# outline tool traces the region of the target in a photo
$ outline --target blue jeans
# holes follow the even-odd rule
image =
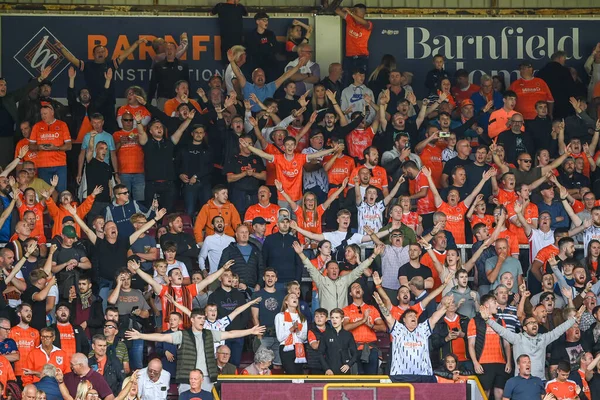
[[[131,344],[131,348],[128,350],[130,367],[134,370],[143,368],[144,340],[133,340]]]
[[[211,197],[211,187],[209,179],[207,179],[207,182],[198,182],[192,185],[186,183],[183,187],[183,193],[184,197],[185,209],[186,214],[193,218],[194,216],[200,209]]]
[[[252,192],[248,192],[235,189],[230,190],[230,197],[229,199],[233,204],[243,220],[246,211],[250,206],[258,202],[258,198],[257,191]]]
[[[44,181],[49,184],[54,175],[57,175],[59,179],[56,189],[59,194],[67,188],[67,166],[58,166],[56,167],[43,167],[37,169],[38,177]]]
[[[112,287],[113,282],[105,279],[101,277],[98,277],[99,281],[98,285],[99,291],[99,295],[102,299],[103,309],[103,311],[105,311],[108,305],[107,303],[107,299],[109,295],[109,293]]]
[[[317,309],[319,308],[320,304],[319,296],[319,292],[313,290],[312,292],[311,309],[313,316],[314,316]]]
[[[131,193],[131,198],[139,202],[144,202],[145,179],[144,174],[120,174],[119,177],[122,184],[126,186]]]
[[[230,348],[231,352],[231,357],[229,362],[237,367],[239,367],[241,361],[241,357],[244,343],[244,338],[237,338],[233,339],[225,340],[225,344]]]
[[[377,375],[378,369],[379,360],[378,355],[378,351],[375,349],[371,349],[368,363],[363,363],[360,359],[360,354],[362,350],[358,350],[359,354],[359,359],[357,363],[358,369],[358,373],[361,375]]]

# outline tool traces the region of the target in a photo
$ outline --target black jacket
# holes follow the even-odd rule
[[[75,337],[76,345],[76,353],[82,353],[86,355],[90,353],[90,348],[88,340],[84,330],[78,325],[72,325]],[[58,330],[56,323],[49,327],[55,331],[55,339],[53,343],[57,348],[62,348],[61,343],[60,333]]]
[[[104,314],[102,304],[102,298],[92,295],[91,300],[89,321],[88,319],[87,323],[87,327],[89,331],[89,340],[96,334],[103,334]],[[77,307],[80,303],[80,299],[79,297],[74,300],[74,302],[69,304],[70,310],[70,315],[75,317],[76,313]]]
[[[452,345],[454,341],[446,342],[445,339],[449,332],[449,328],[443,317],[438,322],[434,328],[430,340],[430,346],[432,358],[435,364],[443,363],[444,358],[449,354],[454,353]],[[463,315],[457,314],[460,320],[461,331],[465,333],[465,338],[458,338],[454,340],[464,340],[465,348],[468,349],[468,344],[466,335],[468,327],[469,319]],[[467,357],[469,357],[468,350],[467,351]],[[437,353],[437,356],[433,355]]]
[[[264,260],[265,267],[269,268],[273,268],[277,271],[278,281],[283,284],[295,280],[301,283],[303,268],[303,263],[292,247],[293,243],[298,240],[297,237],[290,234],[282,234],[278,232],[267,236],[263,244],[262,252]]]
[[[320,355],[321,366],[324,371],[331,370],[338,375],[343,373],[339,369],[344,365],[351,367],[357,362],[359,355],[353,335],[342,327],[338,333],[334,328],[327,328],[321,337],[318,350]]]
[[[575,84],[568,68],[555,61],[551,61],[538,71],[536,76],[544,80],[550,89],[555,101],[554,103],[553,116],[554,119],[564,118],[575,113],[574,109],[570,106],[569,98],[575,95]]]
[[[33,79],[26,85],[17,89],[7,93],[4,97],[0,97],[0,107],[5,108],[12,118],[18,128],[18,123],[22,121],[19,115],[17,103],[22,102],[31,90],[32,90],[39,85],[38,79]],[[0,136],[5,137],[10,137],[14,135],[15,131],[14,130],[11,132],[0,132]]]
[[[190,178],[195,175],[200,183],[210,185],[210,179],[213,169],[213,152],[211,147],[206,140],[202,143],[197,145],[191,143],[180,149],[178,156],[179,174],[185,174]]]
[[[196,244],[194,237],[188,233],[184,232],[175,234],[169,232],[161,236],[160,243],[162,248],[167,241],[175,242],[177,245],[176,259],[184,263],[186,266],[190,275],[190,277],[193,269],[194,263],[198,258],[199,250]]]
[[[104,367],[103,376],[106,382],[110,387],[114,395],[116,396],[120,393],[122,384],[125,378],[125,373],[121,361],[113,355],[106,354],[107,359]],[[95,371],[99,370],[98,369],[98,362],[96,356],[89,357],[89,367]]]
[[[222,318],[229,315],[237,308],[246,304],[246,298],[245,294],[238,290],[233,288],[228,292],[219,286],[208,298],[208,304],[213,303],[217,305],[218,319]],[[250,311],[247,309],[232,320],[225,330],[228,331],[245,329],[250,317]]]
[[[89,117],[97,112],[101,113],[106,104],[109,97],[109,92],[105,89],[98,98],[91,98],[90,104],[87,107],[78,101],[78,95],[75,89],[68,87],[67,90],[67,96],[68,106],[71,116],[71,124],[69,127],[73,139],[77,138],[78,133],[86,115]]]
[[[235,264],[230,268],[232,272],[239,275],[239,281],[245,283],[249,288],[254,288],[256,284],[261,283],[264,270],[264,264],[261,252],[253,244],[249,243],[252,248],[250,256],[247,262],[246,261],[238,247],[236,242],[232,242],[223,250],[218,267],[221,268],[228,260],[234,260]]]
[[[517,147],[517,136],[510,130],[506,130],[499,134],[497,142],[499,144],[503,144],[505,151],[505,161],[516,165],[518,155],[516,145]],[[535,146],[533,138],[528,132],[521,132],[521,138],[525,147],[530,155],[535,155]]]
[[[170,99],[175,97],[175,83],[181,80],[187,81],[189,84],[189,66],[176,58],[171,62],[164,60],[155,64],[152,69],[152,73],[147,103],[150,103],[153,98],[163,98]]]
[[[535,147],[535,152],[541,149],[545,149],[549,151],[551,159],[558,156],[558,143],[556,139],[553,139],[551,134],[552,130],[552,121],[550,117],[542,118],[537,117],[532,120],[525,120],[525,129],[527,133],[529,133],[533,140]]]

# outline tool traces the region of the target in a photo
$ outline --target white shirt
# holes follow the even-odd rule
[[[228,235],[215,233],[206,237],[201,249],[198,260],[199,262],[200,270],[206,270],[206,258],[208,258],[210,273],[214,273],[218,269],[218,265],[221,257],[222,252],[230,243],[235,242],[234,238]]]
[[[170,384],[170,378],[171,376],[169,372],[163,369],[157,382],[151,380],[148,375],[147,367],[139,371],[138,376],[138,395],[141,400],[166,400]]]
[[[229,64],[226,69],[224,77],[225,84],[226,84],[227,93],[229,93],[235,90],[233,84],[233,79],[236,78],[236,77],[231,66],[231,64]]]
[[[204,325],[204,329],[217,331],[224,332],[226,328],[230,325],[231,321],[228,315],[224,317],[216,320],[217,321],[211,322],[206,319]],[[225,344],[225,340],[223,340],[214,343],[214,349],[216,353],[218,347]]]
[[[358,230],[361,235],[366,235],[364,228],[366,225],[372,228],[374,232],[378,232],[383,227],[382,220],[382,216],[385,209],[385,204],[383,200],[381,200],[370,206],[367,202],[363,201],[361,203],[357,208],[358,214],[357,213],[358,223]]]
[[[324,239],[330,241],[333,249],[341,245],[342,241],[346,238],[346,232],[336,231],[330,232],[324,232],[323,235]],[[363,235],[356,233],[351,235],[347,242],[349,246],[351,244],[356,244],[360,245],[362,243],[362,239]]]
[[[318,186],[322,191],[327,193],[329,186],[327,174],[322,167],[315,171],[303,171],[303,186],[306,191],[316,186]],[[302,154],[312,154],[321,151],[316,149],[309,147],[302,150]],[[323,156],[317,159],[319,165],[323,160]]]
[[[179,268],[182,274],[183,278],[188,278],[190,277],[186,267],[185,264],[177,260],[172,264],[168,264],[167,269],[167,276],[169,272],[170,271],[176,268]]]
[[[583,232],[584,257],[588,256],[587,255],[587,250],[589,242],[594,239],[596,240],[600,240],[600,227],[596,227],[595,225],[592,225]]]
[[[429,324],[429,320],[419,324],[415,330],[411,332],[407,329],[405,325],[399,322],[395,322],[391,334],[393,338],[392,345],[391,368],[390,375],[432,375],[433,373],[430,359],[428,339],[432,333]]]
[[[529,247],[530,245],[529,253],[529,257],[530,265],[535,259],[538,252],[543,248],[554,243],[554,231],[552,230],[546,233],[543,232],[539,229],[532,229],[531,234],[529,238]]]

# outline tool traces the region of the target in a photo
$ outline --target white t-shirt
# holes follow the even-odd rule
[[[226,328],[230,325],[231,321],[228,315],[224,317],[216,320],[217,321],[211,322],[205,319],[204,328],[205,329],[216,331],[224,332]],[[218,347],[225,344],[224,339],[219,342],[215,342],[214,345],[215,355]]]
[[[167,276],[169,272],[170,271],[175,268],[179,268],[181,270],[183,278],[188,278],[190,277],[186,267],[185,264],[177,260],[172,264],[168,264],[167,269]]]
[[[325,239],[331,242],[333,249],[341,245],[342,241],[346,238],[347,233],[339,231],[334,231],[332,232],[323,232],[324,239]],[[351,235],[347,242],[349,246],[351,244],[356,244],[361,245],[363,235],[356,233]]]
[[[358,217],[358,232],[363,235],[366,235],[364,228],[367,225],[372,228],[374,232],[378,232],[383,227],[382,220],[382,216],[385,209],[385,205],[383,200],[377,202],[372,206],[363,201],[361,203],[357,208],[358,212],[357,219]]]
[[[399,322],[395,322],[391,334],[393,338],[392,345],[391,370],[389,375],[432,375],[433,373],[430,359],[428,339],[431,335],[431,330],[429,324],[429,320],[419,324],[415,330],[411,332],[407,329],[405,325]]]
[[[529,260],[531,264],[537,255],[540,250],[545,247],[554,243],[554,232],[555,231],[551,230],[547,233],[543,233],[540,229],[532,229],[531,234],[529,240],[529,247],[530,245],[529,254]]]
[[[583,232],[584,257],[588,256],[587,255],[587,251],[588,245],[591,240],[600,240],[600,227],[595,227],[597,226],[592,225]]]

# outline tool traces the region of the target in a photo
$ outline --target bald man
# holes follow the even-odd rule
[[[166,400],[168,390],[170,386],[171,374],[163,369],[161,359],[155,358],[148,363],[148,367],[139,371],[138,380],[138,395],[141,400]]]
[[[84,354],[80,353],[76,353],[71,357],[70,366],[72,371],[64,375],[63,383],[67,388],[72,397],[76,398],[77,387],[80,382],[84,380],[89,381],[98,392],[99,397],[104,400],[114,400],[113,392],[102,375],[90,368],[88,364],[88,357]]]

